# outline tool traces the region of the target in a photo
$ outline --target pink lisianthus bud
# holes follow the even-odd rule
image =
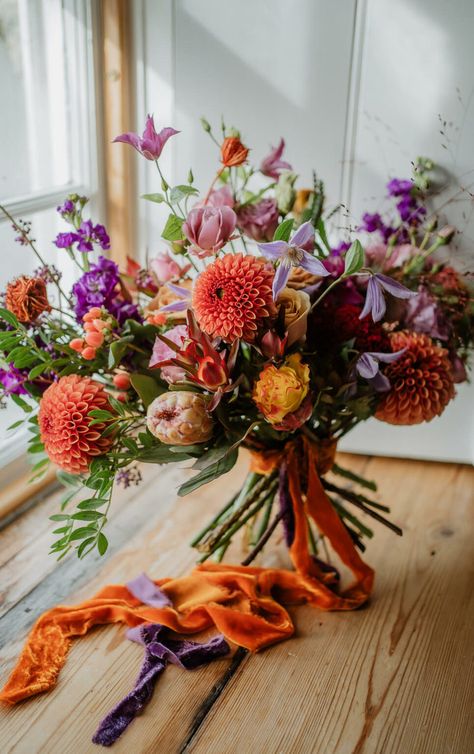
[[[236,227],[237,219],[235,212],[229,206],[217,207],[198,207],[191,210],[182,228],[185,235],[192,244],[194,253],[201,259],[216,253],[231,239]]]
[[[157,280],[162,284],[180,276],[182,271],[181,268],[174,259],[170,256],[168,252],[162,252],[150,261],[149,266],[151,270],[156,276]]]
[[[272,199],[263,199],[257,203],[247,205],[238,210],[238,226],[249,237],[258,242],[271,241],[279,221],[279,214],[276,202]]]
[[[148,367],[152,368],[159,363],[175,357],[175,352],[159,338],[157,337],[154,344],[151,358]],[[162,378],[171,385],[182,381],[186,378],[186,373],[182,368],[175,366],[165,366],[160,369]],[[188,329],[186,325],[178,325],[168,330],[165,334],[166,338],[181,347],[188,334]]]

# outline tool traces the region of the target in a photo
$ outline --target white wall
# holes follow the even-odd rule
[[[146,112],[154,112],[160,123],[182,129],[183,135],[169,142],[168,167],[174,181],[184,180],[191,165],[199,185],[206,185],[215,171],[215,149],[198,124],[202,115],[217,126],[223,113],[227,123],[239,127],[258,160],[283,134],[287,142],[287,156],[300,173],[302,182],[309,183],[313,167],[326,182],[329,204],[344,201],[349,210],[349,222],[356,224],[362,212],[380,205],[387,176],[410,176],[410,161],[420,154],[430,156],[458,177],[460,186],[474,186],[474,151],[471,145],[474,122],[474,59],[471,48],[474,31],[474,3],[470,0],[344,0],[240,0],[239,4],[214,0],[140,0],[134,4],[137,65],[137,117],[141,123]],[[373,420],[356,429],[342,445],[348,451],[464,461],[474,461],[474,390],[462,385],[457,399],[439,420],[414,428],[389,427]],[[140,251],[158,251],[163,218],[159,207],[140,204]],[[461,190],[456,204],[449,212],[466,234],[458,252],[473,260],[474,227],[471,196]],[[140,191],[160,190],[151,166],[140,164]],[[439,115],[447,121],[446,136],[440,135]]]

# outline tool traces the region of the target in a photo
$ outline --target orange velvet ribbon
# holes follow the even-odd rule
[[[134,626],[147,622],[160,623],[181,634],[193,634],[214,626],[229,640],[252,651],[256,651],[291,636],[295,630],[285,605],[305,602],[325,610],[353,610],[366,602],[372,590],[374,572],[359,556],[350,537],[324,491],[319,475],[332,466],[334,447],[330,445],[323,451],[303,437],[288,444],[285,449],[289,490],[295,518],[295,531],[290,553],[296,571],[208,563],[198,566],[190,575],[175,579],[164,579],[155,582],[171,600],[172,607],[149,607],[139,602],[124,585],[106,586],[91,599],[73,607],[58,606],[42,615],[35,624],[17,663],[0,695],[0,700],[12,704],[54,686],[59,672],[66,659],[72,638],[83,635],[95,625],[119,622]],[[307,515],[313,519],[321,533],[325,535],[344,564],[352,570],[356,581],[340,593],[334,573],[323,571],[309,552]],[[281,462],[283,454],[265,453],[253,456],[253,467],[267,473]],[[306,468],[306,489],[301,490],[300,471],[302,463]]]

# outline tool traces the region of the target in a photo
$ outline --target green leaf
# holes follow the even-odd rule
[[[88,416],[92,417],[92,418],[102,422],[103,421],[112,421],[116,419],[116,416],[110,412],[106,410],[94,409],[89,412]]]
[[[63,486],[78,487],[81,482],[79,475],[74,475],[61,470],[57,472],[57,478]]]
[[[128,348],[129,343],[131,343],[134,339],[134,335],[130,335],[121,338],[115,341],[110,345],[108,359],[108,368],[112,369],[120,363]]]
[[[192,195],[198,195],[198,190],[192,186],[184,185],[179,185],[172,188],[169,195],[169,200],[171,204],[177,203],[183,199],[187,196]]]
[[[146,375],[136,373],[130,375],[131,384],[139,396],[146,408],[150,405],[155,398],[166,391],[166,387],[163,386],[151,377]]]
[[[228,453],[222,458],[215,463],[207,467],[202,471],[180,487],[177,494],[181,497],[186,495],[205,484],[228,472],[236,463],[238,456],[238,448],[233,448],[235,449]]]
[[[91,527],[80,527],[73,531],[69,537],[69,541],[76,541],[88,537],[93,536],[95,537],[97,533],[97,530]]]
[[[108,541],[105,535],[101,532],[99,534],[98,541],[97,545],[99,553],[102,557],[104,555],[108,548]]]
[[[96,521],[104,517],[104,514],[100,512],[91,510],[83,510],[72,515],[71,518],[75,520],[88,521]]]
[[[275,231],[273,239],[274,241],[281,240],[288,242],[293,228],[294,223],[294,219],[288,219],[283,221],[280,225],[278,225]]]
[[[322,241],[324,245],[329,253],[331,252],[331,248],[327,237],[324,221],[320,217],[319,219],[316,226]]]
[[[25,413],[29,413],[33,410],[31,406],[18,395],[14,394],[11,394],[10,397],[16,405],[18,405]]]
[[[178,458],[177,454],[172,452],[167,445],[156,441],[157,444],[153,447],[141,449],[135,459],[145,463],[162,464],[177,462],[179,460],[186,460],[193,457],[183,452]]]
[[[14,314],[12,313],[8,310],[4,308],[0,308],[0,317],[4,319],[7,323],[14,327],[18,328],[20,326],[18,321]]]
[[[12,424],[7,428],[7,431],[13,430],[17,428],[23,424],[24,423],[24,419],[20,419]]]
[[[95,537],[91,537],[86,539],[81,543],[77,549],[77,554],[78,558],[81,558],[86,554],[85,551],[88,546],[95,544]]]
[[[356,239],[348,250],[345,256],[345,267],[343,277],[347,277],[359,271],[363,266],[365,257],[363,248],[359,240]]]
[[[54,521],[65,521],[70,519],[70,516],[66,514],[55,514],[51,516],[50,515],[49,520]]]
[[[182,227],[184,220],[176,216],[177,215],[170,214],[162,234],[162,236],[165,240],[172,241],[177,241],[182,239]]]
[[[49,366],[48,363],[42,362],[44,363],[39,364],[31,369],[28,376],[28,379],[33,380],[40,375],[46,370],[47,370]]]
[[[156,203],[161,203],[165,202],[165,196],[161,193],[151,193],[149,194],[145,194],[141,195],[141,198]]]
[[[83,500],[78,503],[77,507],[82,510],[92,510],[101,507],[109,502],[107,499],[99,498],[88,498]]]

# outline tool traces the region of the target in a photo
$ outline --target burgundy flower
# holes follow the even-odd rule
[[[259,203],[247,205],[238,210],[238,224],[240,229],[249,237],[258,242],[272,241],[279,219],[279,213],[275,199],[262,199]]]

